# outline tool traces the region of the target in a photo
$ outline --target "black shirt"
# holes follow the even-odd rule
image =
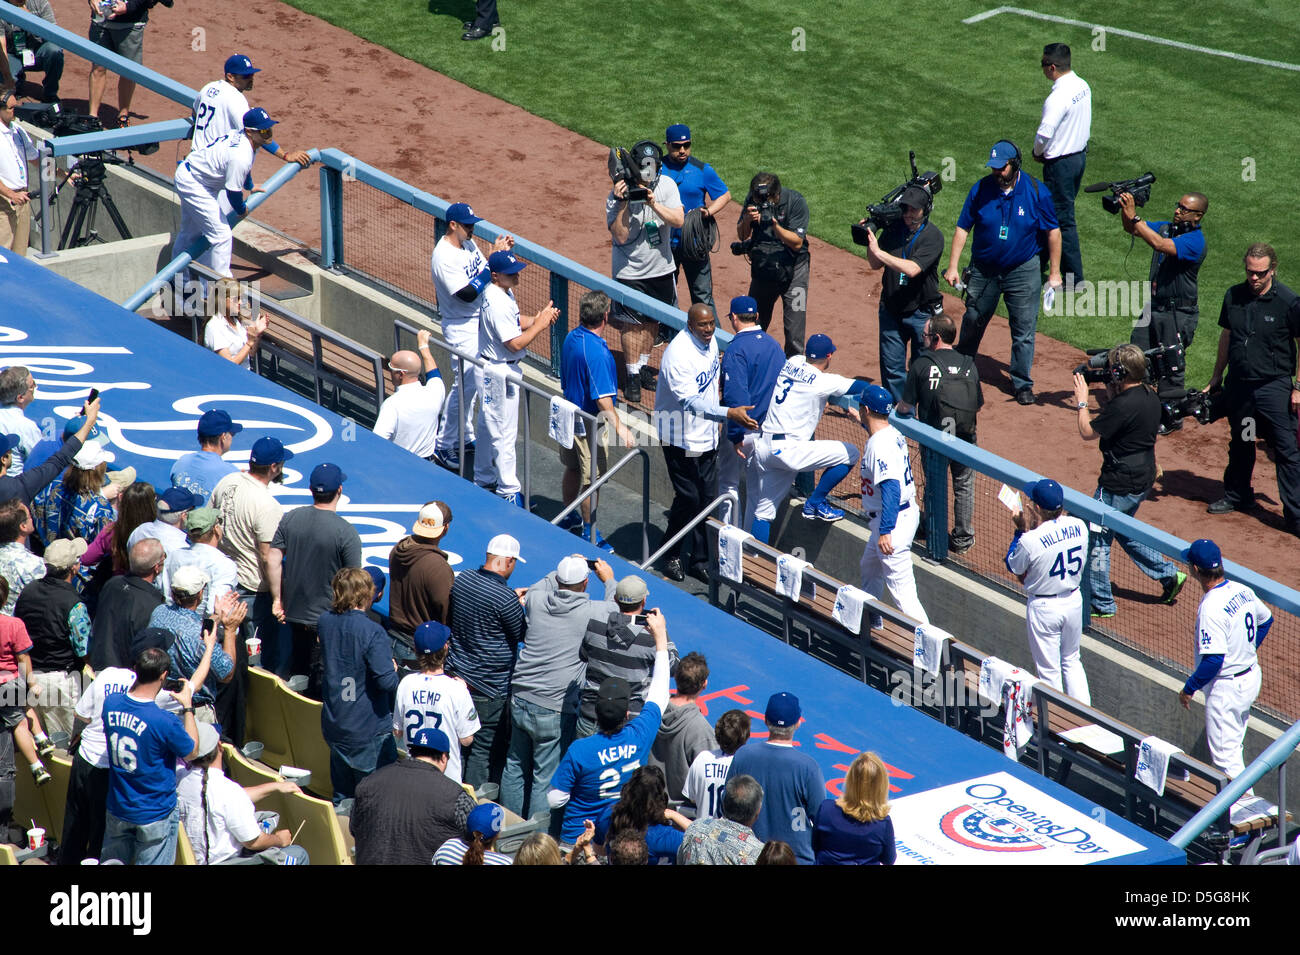
[[[921,351],[909,367],[901,400],[915,409],[914,414],[915,418],[925,424],[943,430],[944,412],[939,400],[939,387],[942,381],[942,372],[931,372],[941,361],[949,375],[957,375],[965,364],[969,364],[972,377],[976,384],[977,408],[982,408],[984,401],[977,367],[972,359],[950,348]],[[970,440],[970,435],[957,434],[965,440]]]
[[[356,865],[430,865],[435,852],[449,839],[464,836],[467,819],[476,803],[459,784],[448,778],[437,767],[418,759],[410,758],[378,769],[357,785],[355,802],[350,822],[357,850]]]
[[[938,228],[926,221],[915,234],[909,235],[905,224],[900,220],[890,224],[878,237],[880,249],[891,255],[916,262],[922,269],[921,274],[913,279],[886,266],[882,280],[882,299],[885,309],[895,315],[908,315],[943,301],[938,288],[938,264],[944,248],[944,237]]]
[[[1295,376],[1296,372],[1295,338],[1300,337],[1300,296],[1274,279],[1269,291],[1256,297],[1245,282],[1234,286],[1226,291],[1219,321],[1219,326],[1229,331],[1228,376],[1230,380],[1255,382]]]
[[[1114,494],[1127,495],[1145,493],[1154,482],[1156,470],[1154,447],[1162,413],[1160,400],[1148,387],[1140,385],[1123,391],[1110,400],[1091,423],[1092,430],[1099,435],[1103,462],[1098,485]]]
[[[1180,307],[1186,310],[1196,310],[1198,306],[1198,273],[1206,253],[1206,241],[1201,229],[1194,229],[1172,238],[1178,254],[1170,255],[1154,250],[1149,275],[1152,289],[1153,307],[1159,310],[1167,310],[1173,307]],[[1171,238],[1171,222],[1147,223],[1163,238]]]
[[[784,229],[798,233],[805,240],[798,253],[789,252],[789,248],[777,237],[773,229],[755,224],[751,235],[755,240],[755,253],[773,254],[785,249],[793,263],[807,262],[810,256],[807,237],[810,215],[805,198],[797,191],[783,187],[774,212],[774,220]],[[752,195],[747,198],[747,204],[757,204]],[[742,208],[742,221],[745,214]]]

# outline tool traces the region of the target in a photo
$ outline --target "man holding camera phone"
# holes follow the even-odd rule
[[[1156,471],[1154,448],[1162,413],[1160,398],[1144,382],[1148,370],[1142,348],[1130,343],[1114,347],[1108,357],[1106,369],[1108,401],[1094,419],[1088,413],[1089,382],[1077,371],[1073,375],[1079,434],[1086,441],[1099,440],[1103,459],[1095,498],[1127,515],[1134,515],[1154,483]],[[1093,617],[1113,617],[1117,610],[1110,583],[1110,550],[1112,538],[1116,536],[1125,551],[1144,574],[1162,583],[1161,603],[1173,604],[1187,577],[1154,549],[1105,527],[1091,536],[1090,581]]]
[[[757,301],[760,328],[767,332],[776,301],[779,297],[783,303],[784,349],[786,357],[803,355],[810,267],[810,256],[806,234],[809,223],[809,210],[805,199],[798,191],[782,188],[779,177],[772,173],[760,172],[753,177],[737,227],[739,242],[731,244],[733,254],[748,255],[751,267],[751,282],[747,294]]]

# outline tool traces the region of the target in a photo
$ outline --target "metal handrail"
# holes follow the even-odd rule
[[[650,557],[644,559],[638,566],[643,570],[648,568],[679,542],[700,523],[710,516],[720,506],[729,500],[737,509],[739,505],[738,495],[736,491],[729,490],[719,495],[680,530],[677,534],[664,544]],[[695,559],[700,559],[698,554]]]
[[[640,456],[643,462],[642,514],[641,526],[642,534],[642,562],[639,566],[643,568],[650,563],[648,535],[650,492],[650,463],[649,456],[645,449],[640,447],[632,449],[596,480],[572,502],[561,511],[550,523],[556,525],[575,510],[605,484],[626,464],[635,456]],[[591,523],[590,542],[594,544],[596,531],[594,511]],[[597,460],[593,450],[592,463],[593,476]]]

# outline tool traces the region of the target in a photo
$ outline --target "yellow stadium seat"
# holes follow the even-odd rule
[[[194,866],[198,864],[190,841],[184,825],[179,823],[178,827],[176,859],[174,865]]]
[[[15,853],[15,847],[8,844],[0,844],[0,866],[15,866],[19,864]]]
[[[54,841],[62,838],[67,795],[72,771],[72,759],[68,756],[56,754],[44,760],[47,770],[52,775],[52,781],[41,788],[48,810],[48,815],[51,825],[50,832]]]
[[[246,788],[279,781],[281,777],[268,767],[259,762],[249,760],[237,749],[229,743],[223,743],[223,768],[226,775],[241,786]]]
[[[61,827],[55,830],[45,792],[57,785],[53,780],[42,787],[37,787],[34,779],[24,760],[18,758],[15,776],[15,797],[13,811],[14,821],[25,831],[33,824],[46,830],[46,841],[57,840],[63,835]],[[66,798],[66,783],[65,789],[60,798]],[[60,819],[63,812],[60,806]]]
[[[280,698],[281,690],[285,688],[284,682],[268,671],[255,667],[249,667],[246,706],[246,726],[245,739],[262,742],[265,748],[262,757],[262,762],[275,769],[286,763],[294,765],[293,752]]]
[[[259,803],[258,808],[278,812],[280,817],[279,827],[298,834],[295,844],[304,848],[310,856],[310,865],[351,865],[352,861],[338,818],[331,803],[304,793],[296,794],[273,793]]]
[[[333,796],[329,748],[323,738],[321,727],[322,704],[297,693],[281,682],[277,688],[293,759],[292,765],[311,772],[310,792],[328,799]]]

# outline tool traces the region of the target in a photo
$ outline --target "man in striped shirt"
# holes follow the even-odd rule
[[[451,649],[445,666],[448,672],[465,680],[481,725],[465,758],[463,780],[476,789],[489,780],[499,783],[507,756],[511,724],[508,705],[509,687],[517,650],[525,635],[526,619],[518,596],[507,582],[517,563],[524,562],[517,539],[504,533],[490,540],[483,568],[461,571],[452,586],[450,602]]]

